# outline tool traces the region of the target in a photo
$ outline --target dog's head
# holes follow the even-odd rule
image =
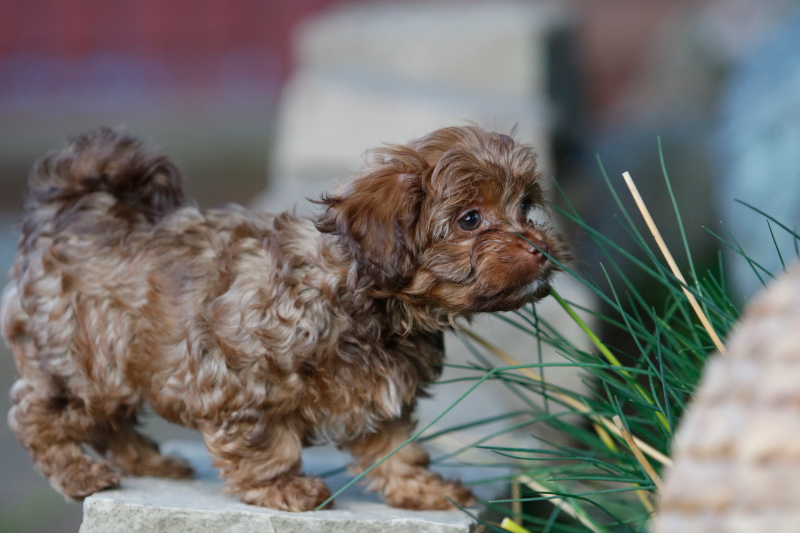
[[[548,294],[552,275],[557,266],[541,251],[560,261],[566,258],[565,245],[551,231],[529,220],[529,212],[544,202],[534,151],[505,135],[487,132],[476,126],[444,128],[402,146],[391,146],[373,151],[369,163],[341,194],[323,197],[320,203],[327,208],[316,223],[320,231],[333,234],[353,265],[353,279],[357,290],[375,297],[398,297],[405,301],[437,307],[451,314],[514,309]]]

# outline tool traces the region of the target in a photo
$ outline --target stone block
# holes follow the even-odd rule
[[[296,513],[284,512],[243,504],[233,497],[221,493],[222,486],[201,443],[185,442],[169,442],[164,447],[164,451],[183,456],[191,462],[199,475],[193,480],[174,480],[126,477],[119,489],[104,491],[88,497],[84,502],[84,519],[79,533],[216,533],[222,531],[234,533],[285,533],[298,532],[309,533],[339,531],[358,533],[467,533],[473,530],[474,520],[464,511],[409,511],[389,507],[355,490],[336,500],[334,509],[314,512]],[[310,457],[305,470],[313,472],[341,461],[343,457],[329,451]],[[333,490],[342,482],[330,483]]]
[[[561,2],[429,2],[407,3],[403,2],[348,6],[311,20],[299,33],[296,41],[297,63],[300,70],[323,69],[367,75],[448,92],[481,94],[500,99],[529,101],[547,93],[550,78],[548,49],[555,34],[572,23],[572,18]]]
[[[307,533],[341,531],[353,533],[410,533],[466,533],[471,531],[472,520],[462,511],[409,511],[391,508],[379,503],[345,499],[338,501],[336,509],[302,513],[291,513],[271,510],[246,505],[219,494],[220,483],[208,481],[181,481],[141,478],[126,478],[121,489],[99,493],[88,498],[84,504],[84,520],[79,533],[187,532],[198,533],[278,533],[302,532]]]

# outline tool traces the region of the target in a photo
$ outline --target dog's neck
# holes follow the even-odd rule
[[[417,332],[436,332],[455,326],[455,322],[463,313],[458,314],[447,311],[426,298],[411,294],[401,286],[394,288],[381,287],[364,272],[355,261],[345,256],[339,251],[343,273],[339,297],[340,303],[346,307],[350,316],[370,318],[380,317],[386,334],[404,337]]]

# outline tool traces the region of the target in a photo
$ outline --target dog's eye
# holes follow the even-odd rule
[[[457,223],[460,228],[466,231],[473,231],[479,227],[482,222],[482,218],[478,211],[470,211],[461,218]]]
[[[521,215],[524,220],[528,220],[531,216],[534,206],[534,202],[530,199],[524,199],[520,204],[520,211]]]

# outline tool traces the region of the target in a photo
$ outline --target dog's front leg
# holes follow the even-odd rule
[[[367,474],[370,489],[382,492],[388,504],[392,506],[413,509],[450,509],[454,507],[450,500],[462,506],[469,506],[475,501],[471,492],[462,486],[459,481],[445,479],[428,469],[429,458],[422,446],[415,441],[408,444]],[[414,422],[404,419],[385,422],[375,433],[367,434],[352,441],[343,446],[350,450],[355,459],[355,472],[362,472],[390,453],[409,438],[415,426]]]
[[[263,421],[227,423],[219,427],[201,427],[208,450],[216,456],[215,465],[220,468],[221,476],[227,485],[225,492],[238,495],[244,503],[289,511],[312,511],[330,497],[331,493],[326,484],[319,478],[307,476],[300,473],[302,444],[300,430],[292,424],[291,418],[278,421]]]

